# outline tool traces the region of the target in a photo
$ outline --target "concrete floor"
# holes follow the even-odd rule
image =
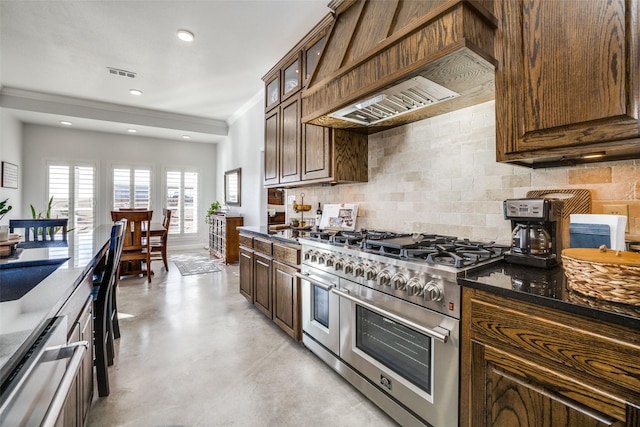
[[[372,427],[397,425],[392,420],[303,346],[289,337],[243,298],[238,292],[238,265],[222,266],[222,272],[183,276],[171,262],[168,274],[159,262],[154,262],[155,275],[150,285],[145,278],[129,278],[121,281],[117,292],[122,337],[117,342],[117,357],[114,365],[109,368],[111,395],[99,399],[96,391],[88,422],[89,426],[362,426]]]

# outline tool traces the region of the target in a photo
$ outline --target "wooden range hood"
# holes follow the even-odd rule
[[[493,56],[497,20],[493,13],[494,4],[492,0],[335,0],[329,6],[336,16],[317,66],[302,95],[302,122],[327,127],[357,129],[369,134],[494,99],[494,76],[497,63]],[[405,98],[405,91],[391,99],[389,94],[412,85],[413,81],[428,82],[436,91],[440,90],[445,100],[439,102],[425,103],[426,107],[402,107],[398,101]],[[352,118],[363,117],[360,110],[345,119],[343,112],[366,107],[388,114],[388,118],[357,123]],[[391,104],[398,106],[396,112],[389,112]]]

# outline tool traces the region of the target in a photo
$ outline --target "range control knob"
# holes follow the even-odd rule
[[[342,258],[338,258],[335,262],[334,267],[336,271],[339,271],[343,269],[344,265],[344,259]]]
[[[326,255],[321,253],[319,253],[318,256],[318,262],[319,264],[323,264],[325,263],[325,259]]]
[[[313,251],[311,255],[311,257],[310,261],[313,262],[317,262],[318,258],[318,254],[319,255],[316,251]]]
[[[415,277],[412,277],[408,282],[406,288],[406,293],[410,296],[422,295],[424,292],[424,283],[419,278]]]
[[[400,290],[404,290],[406,286],[407,282],[406,277],[401,273],[397,273],[391,278],[391,283],[395,289]]]
[[[375,266],[370,266],[366,268],[365,271],[364,275],[366,280],[375,280],[377,276],[378,272]]]
[[[364,264],[360,263],[356,265],[354,271],[354,276],[357,277],[364,277],[365,268]]]
[[[335,262],[335,257],[331,255],[330,255],[328,256],[327,257],[325,263],[327,267],[330,267],[334,266]]]
[[[345,274],[353,274],[354,270],[354,263],[350,261],[346,263],[345,262],[344,269]]]
[[[311,259],[311,255],[315,252],[312,250],[308,250],[304,252],[303,256],[304,260],[309,261]]]
[[[381,286],[389,286],[391,283],[391,276],[389,272],[385,270],[385,271],[380,272],[377,277],[378,283]]]
[[[425,286],[425,290],[424,295],[425,299],[429,299],[433,301],[441,301],[444,297],[444,291],[441,286],[437,284],[434,280],[430,280]]]

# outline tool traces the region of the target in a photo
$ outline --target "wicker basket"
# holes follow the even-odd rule
[[[598,299],[637,306],[640,305],[640,253],[590,248],[573,248],[563,250],[562,255],[564,271],[567,278],[567,283],[569,288],[584,295]]]

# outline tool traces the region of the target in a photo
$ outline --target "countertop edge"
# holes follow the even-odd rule
[[[267,226],[238,226],[237,230],[259,235],[265,237],[287,243],[296,245],[300,244],[298,240],[281,235],[277,234],[271,234]]]

